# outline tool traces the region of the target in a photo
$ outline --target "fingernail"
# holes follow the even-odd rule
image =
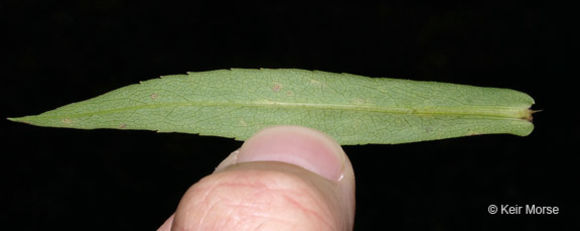
[[[238,162],[238,157],[240,150],[241,149],[237,149],[229,155],[215,168],[214,172],[217,172],[222,170]]]
[[[260,161],[278,161],[296,165],[315,173],[330,180],[340,180],[343,175],[343,171],[345,163],[345,154],[339,144],[326,134],[313,129],[295,126],[281,126],[263,129],[245,142],[242,146],[237,156],[237,163]]]

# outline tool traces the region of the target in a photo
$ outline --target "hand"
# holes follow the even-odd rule
[[[290,126],[268,128],[259,132],[245,142],[240,149],[232,153],[218,165],[215,171],[190,187],[181,200],[175,212],[158,230],[351,230],[353,226],[355,203],[355,194],[354,173],[350,162],[341,147],[330,137],[318,131],[309,128]]]

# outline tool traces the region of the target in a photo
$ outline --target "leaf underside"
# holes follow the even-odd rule
[[[244,140],[262,128],[277,125],[298,125],[318,129],[334,137],[340,144],[347,145],[372,143],[379,144],[391,144],[432,140],[471,135],[504,133],[525,136],[533,130],[530,107],[535,101],[527,94],[509,89],[491,88],[435,82],[429,82],[384,78],[370,78],[362,76],[296,69],[232,69],[200,72],[167,76],[127,86],[88,100],[71,104],[37,115],[8,119],[39,126],[76,128],[83,129],[109,128],[116,129],[142,129],[163,132],[178,132],[227,137]]]

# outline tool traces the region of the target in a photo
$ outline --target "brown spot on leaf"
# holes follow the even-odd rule
[[[71,125],[72,124],[72,120],[69,118],[64,118],[61,122],[65,124],[66,125]]]
[[[365,99],[357,98],[356,98],[352,100],[352,103],[357,105],[361,105],[366,103]]]
[[[124,124],[120,124],[119,128],[122,129],[126,128],[126,124],[122,123]]]
[[[280,91],[282,87],[281,84],[277,83],[276,82],[272,88],[272,91],[277,92],[279,92]]]
[[[240,125],[244,126],[245,128],[247,125],[247,124],[245,120],[244,119],[240,119]]]
[[[150,95],[151,99],[155,100],[156,99],[158,98],[158,94],[154,93]]]
[[[476,136],[481,134],[477,132],[470,129],[468,129],[466,135],[467,136]]]

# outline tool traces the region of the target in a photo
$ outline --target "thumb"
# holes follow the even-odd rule
[[[200,229],[229,230],[352,230],[355,204],[354,189],[354,174],[350,162],[341,147],[330,137],[316,130],[294,126],[281,126],[263,129],[245,142],[240,149],[232,153],[217,167],[215,172],[196,183],[184,195],[175,214],[167,220],[160,230],[196,230]]]

